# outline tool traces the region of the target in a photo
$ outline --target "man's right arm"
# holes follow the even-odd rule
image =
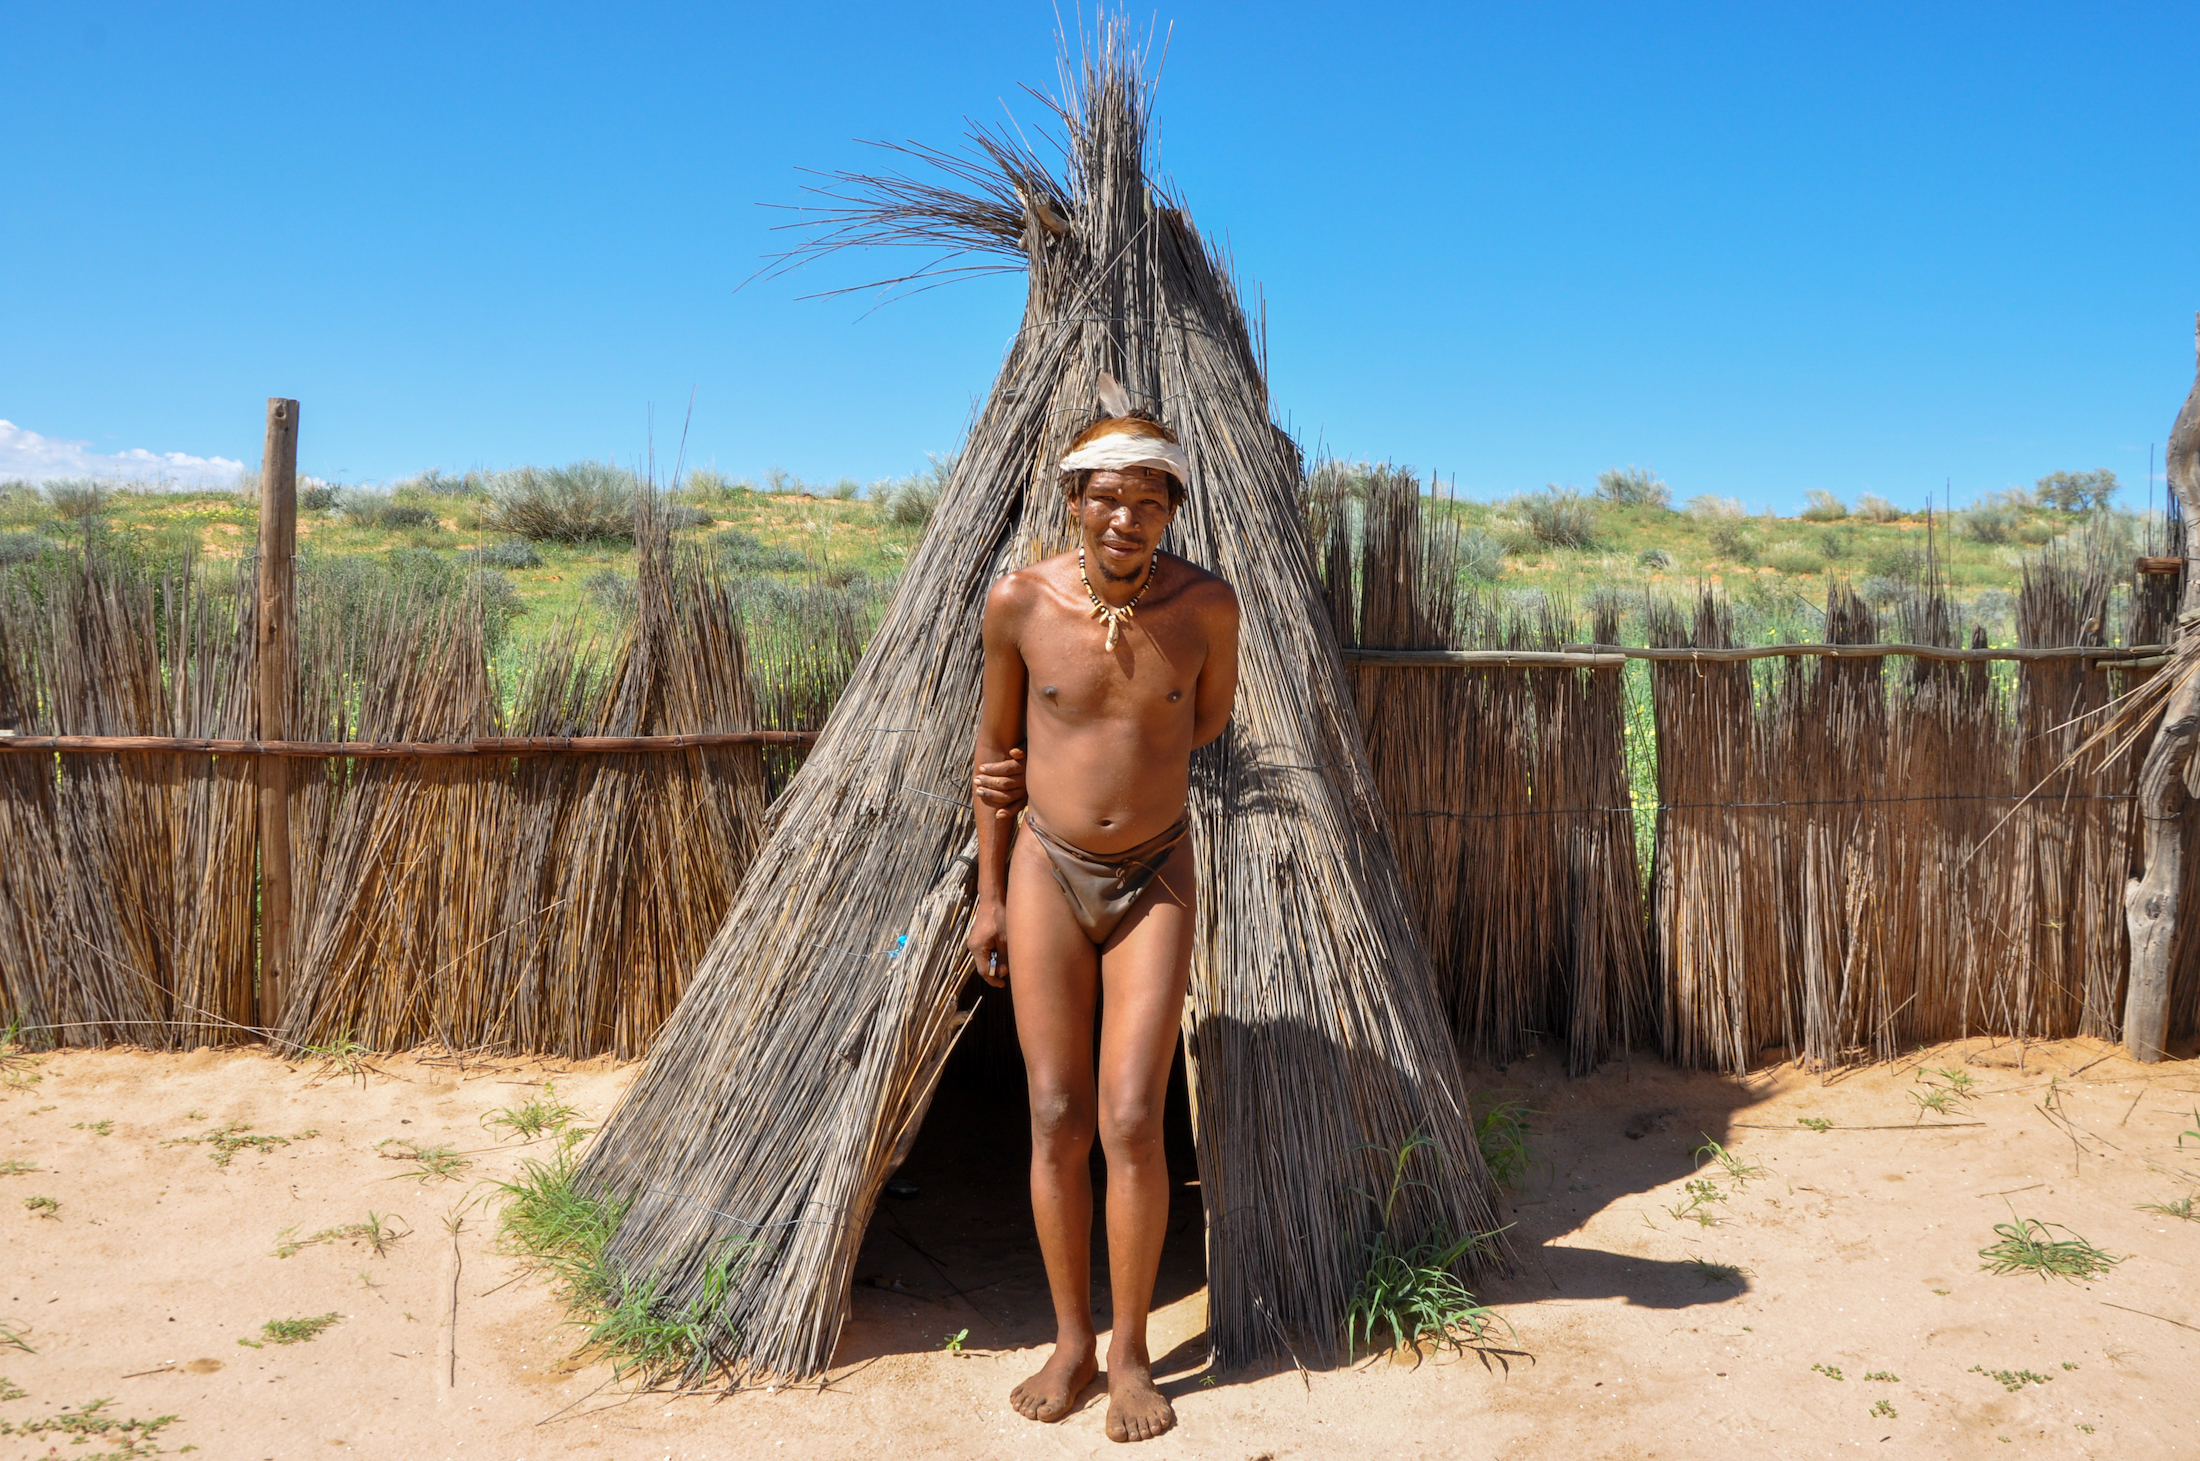
[[[1018,645],[1026,595],[1034,590],[1013,574],[997,582],[988,593],[983,622],[984,669],[973,764],[975,769],[1003,762],[1023,738],[1028,674]],[[1006,981],[1009,957],[1004,926],[1007,863],[1014,823],[974,795],[978,849],[976,904],[966,942],[981,976],[997,985]]]

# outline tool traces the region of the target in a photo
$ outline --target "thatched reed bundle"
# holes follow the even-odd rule
[[[1193,806],[1202,895],[1185,1038],[1208,1231],[1211,1343],[1225,1361],[1295,1342],[1333,1353],[1375,1211],[1354,1189],[1377,1190],[1383,1154],[1421,1133],[1442,1146],[1446,1168],[1400,1204],[1401,1237],[1491,1228],[1487,1190],[1427,967],[1402,896],[1319,585],[1296,522],[1297,453],[1271,422],[1257,349],[1224,266],[1144,169],[1149,91],[1137,53],[1111,31],[1058,108],[1069,166],[1059,180],[1017,142],[981,133],[973,158],[928,154],[951,182],[852,178],[820,244],[939,243],[1029,270],[1026,316],[891,609],[813,753],[773,810],[766,842],[683,1004],[584,1164],[582,1180],[629,1205],[608,1256],[672,1309],[698,1302],[713,1265],[734,1279],[713,1320],[718,1359],[755,1372],[798,1376],[826,1366],[846,1311],[852,1263],[895,1152],[915,1127],[954,1032],[968,964],[959,948],[971,886],[968,769],[978,703],[982,598],[996,577],[1066,542],[1056,460],[1093,413],[1099,375],[1111,371],[1184,437],[1195,480],[1172,545],[1238,587],[1246,628],[1234,727],[1195,762]]]
[[[236,763],[153,755],[70,758],[0,756],[0,1019],[42,1027],[37,1036],[61,1044],[139,1043],[157,1046],[221,1039],[253,1013],[254,793],[250,770]],[[226,575],[152,570],[97,545],[68,571],[18,572],[0,590],[0,727],[22,734],[245,735],[252,729],[251,597]]]
[[[1494,1063],[1507,1063],[1545,1036],[1564,1042],[1570,1069],[1580,1074],[1653,1030],[1655,1018],[1624,753],[1622,684],[1618,670],[1402,667],[1361,664],[1349,671],[1378,788],[1459,1047]],[[1309,532],[1320,548],[1332,622],[1347,646],[1392,649],[1554,649],[1581,636],[1565,611],[1547,604],[1532,622],[1468,596],[1462,588],[1456,522],[1427,520],[1417,478],[1389,466],[1353,474],[1325,466],[1310,477]],[[1592,629],[1599,642],[1617,637],[1607,610]]]

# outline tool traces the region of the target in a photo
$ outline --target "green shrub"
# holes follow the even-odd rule
[[[1462,574],[1467,577],[1480,580],[1493,580],[1500,576],[1505,550],[1503,543],[1493,536],[1476,527],[1462,531],[1459,540],[1459,561]]]
[[[730,527],[710,540],[723,568],[737,574],[781,573],[800,572],[810,567],[810,560],[800,552],[786,547],[767,545],[751,533]]]
[[[2035,490],[2036,500],[2042,505],[2066,512],[2084,512],[2100,510],[2110,505],[2119,485],[2116,473],[2106,468],[2083,472],[2056,471],[2038,479]]]
[[[1736,564],[1746,566],[1754,564],[1758,558],[1754,534],[1740,517],[1721,516],[1714,519],[1707,535],[1712,546],[1722,557]]]
[[[1584,550],[1595,546],[1597,535],[1597,518],[1591,498],[1553,484],[1540,492],[1525,494],[1515,499],[1512,505],[1536,541],[1552,548]]]
[[[467,550],[459,555],[462,561],[488,568],[514,570],[540,567],[545,560],[533,545],[523,540],[511,540]]]
[[[1677,566],[1677,558],[1665,548],[1649,547],[1641,551],[1635,559],[1639,567],[1655,572],[1670,572]]]
[[[2025,523],[2021,512],[2014,506],[2002,501],[1987,500],[1974,505],[1958,515],[1956,527],[1962,535],[1982,544],[1993,545],[2005,544],[2015,539]]]
[[[88,479],[57,479],[46,484],[44,491],[46,499],[54,511],[64,518],[79,522],[97,516],[108,504],[110,493],[103,483]]]
[[[336,507],[339,499],[337,489],[329,484],[310,477],[300,477],[297,493],[297,506],[301,512],[328,512]]]
[[[631,539],[639,481],[632,472],[608,463],[581,462],[554,469],[524,467],[491,475],[486,484],[488,503],[480,518],[486,529],[536,541],[579,543]]]
[[[1879,547],[1867,555],[1865,565],[1866,573],[1871,576],[1910,582],[1921,576],[1927,566],[1927,556],[1922,549],[1905,546]]]
[[[1624,468],[1606,469],[1598,474],[1597,496],[1613,505],[1670,508],[1671,490],[1649,470],[1630,465]]]
[[[753,490],[747,483],[739,482],[715,468],[705,467],[688,473],[684,480],[685,489],[692,494],[702,497],[726,497]]]
[[[35,561],[50,547],[47,541],[34,533],[22,532],[0,533],[0,568]]]
[[[1821,489],[1812,489],[1806,495],[1808,504],[1800,515],[1804,520],[1818,522],[1838,521],[1847,517],[1849,513],[1847,506],[1834,495]]]
[[[1736,498],[1702,494],[1690,499],[1684,510],[1692,517],[1708,520],[1739,519],[1746,515],[1741,504]]]
[[[381,530],[397,530],[439,527],[437,515],[430,508],[397,502],[392,494],[352,489],[338,489],[333,507],[348,524]]]
[[[923,471],[884,485],[883,495],[875,488],[873,495],[885,520],[897,526],[922,527],[928,524],[936,509],[942,494],[952,477],[960,454],[928,454],[928,467]]]
[[[1894,522],[1907,515],[1884,498],[1867,493],[1860,498],[1857,510],[1860,515],[1876,523]]]
[[[1823,559],[1803,549],[1789,549],[1775,552],[1766,559],[1767,564],[1782,574],[1795,575],[1814,575],[1824,571],[1825,563]]]
[[[602,611],[621,618],[633,615],[639,602],[636,580],[611,568],[603,568],[583,581],[582,590],[587,599]]]
[[[437,469],[429,469],[415,477],[396,484],[394,491],[412,491],[445,497],[458,497],[478,495],[484,490],[485,475],[478,472],[469,472],[459,476],[447,476]]]
[[[664,504],[659,506],[656,513],[659,524],[667,531],[677,531],[710,525],[715,521],[709,513],[699,508],[684,504]]]

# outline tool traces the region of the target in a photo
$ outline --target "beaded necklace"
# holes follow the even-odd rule
[[[1117,645],[1121,624],[1131,619],[1137,604],[1154,580],[1160,548],[1156,546],[1144,582],[1128,601],[1119,607],[1106,604],[1093,589],[1087,577],[1085,547],[1080,543],[1078,550],[1079,576],[1092,606],[1091,616],[1105,621],[1107,625],[1105,649],[1111,652]]]

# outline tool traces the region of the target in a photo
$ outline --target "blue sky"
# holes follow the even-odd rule
[[[2176,66],[2200,41],[2200,9],[2189,6],[1184,6],[1156,14],[1174,26],[1159,102],[1159,162],[1267,299],[1275,408],[1310,447],[1410,462],[1487,497],[1647,463],[1685,497],[1704,491],[1791,511],[1812,487],[1918,503],[1949,480],[1957,502],[2061,468],[2115,468],[2133,505],[2193,374],[2192,318],[2200,307],[2199,142]],[[179,454],[172,476],[256,458],[265,396],[303,400],[302,468],[348,481],[586,457],[639,460],[652,435],[668,464],[693,390],[688,462],[830,480],[903,474],[956,443],[1018,319],[1020,276],[965,283],[871,310],[863,298],[802,299],[900,261],[849,257],[742,290],[810,169],[874,160],[857,138],[953,141],[965,119],[1040,118],[1021,86],[1054,80],[1052,6],[135,6],[0,2],[9,103],[0,110],[0,476],[79,465],[142,474],[122,453]]]

